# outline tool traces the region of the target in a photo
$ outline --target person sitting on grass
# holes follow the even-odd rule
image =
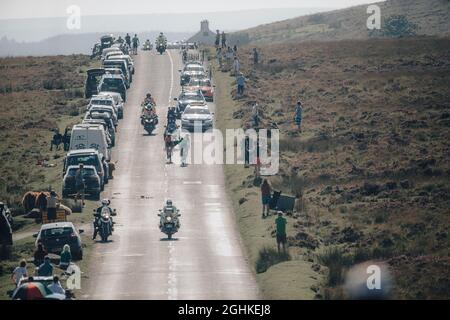
[[[47,287],[49,290],[55,294],[65,294],[65,290],[63,288],[60,283],[58,275],[53,277],[53,282],[49,285]]]
[[[71,251],[70,250],[70,246],[67,244],[65,244],[63,248],[63,250],[60,255],[60,262],[59,267],[64,270],[66,270],[70,264],[72,259]]]
[[[42,276],[44,277],[53,275],[53,267],[51,263],[50,264],[50,260],[49,256],[46,256],[44,259],[44,263],[39,266],[38,271],[38,276]]]
[[[41,265],[44,261],[45,255],[46,257],[48,253],[47,252],[44,248],[43,244],[40,241],[37,246],[37,248],[34,253],[34,263],[37,267]]]
[[[283,252],[286,253],[286,244],[287,240],[286,233],[286,228],[287,220],[283,217],[283,213],[282,211],[278,211],[278,216],[275,220],[276,228],[276,235],[277,243],[278,253],[280,253],[280,244],[283,248]]]

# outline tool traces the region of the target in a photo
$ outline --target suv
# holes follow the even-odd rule
[[[111,146],[112,147],[116,146],[115,145],[115,139],[116,141],[114,126],[109,124],[106,119],[100,118],[99,117],[95,118],[91,118],[85,117],[82,122],[82,124],[88,124],[99,125],[103,126],[104,129],[107,134],[107,138],[110,140]]]
[[[99,91],[98,96],[106,95],[104,96],[111,96],[114,100],[117,107],[119,119],[123,119],[124,103],[120,94],[116,92],[100,92]]]
[[[126,86],[123,79],[120,75],[110,75],[104,74],[106,75],[103,75],[100,81],[97,92],[105,91],[109,91],[116,92],[120,94],[122,98],[122,100],[126,102]]]
[[[100,200],[101,186],[101,179],[97,172],[95,166],[83,166],[83,178],[85,182],[85,194],[92,196],[96,200]],[[72,194],[76,194],[76,190],[75,177],[76,173],[80,166],[69,166],[63,179],[62,197],[65,198]]]
[[[126,60],[116,59],[113,57],[112,59],[106,60],[103,61],[103,68],[120,68],[122,71],[128,84],[131,84],[132,80],[132,77],[129,71],[129,69],[128,64]]]
[[[204,97],[201,91],[199,90],[195,90],[191,91],[183,90],[179,96],[179,97],[174,99],[176,102],[177,100],[176,111],[179,119],[184,111],[187,105],[194,104],[196,103],[206,105],[206,102]]]
[[[105,73],[105,69],[101,68],[96,68],[98,69],[93,69],[87,70],[87,76],[85,84],[85,98],[88,99],[92,97],[92,95],[97,94],[98,90],[98,85],[100,81],[100,79]]]
[[[104,184],[108,182],[108,169],[106,164],[102,160],[102,155],[95,149],[81,149],[79,150],[73,150],[68,152],[66,157],[64,161],[64,166],[63,171],[64,175],[69,167],[74,165],[75,166],[82,164],[86,166],[93,165],[96,169],[101,179],[101,188],[103,191]]]
[[[201,65],[197,63],[190,63],[185,66],[180,76],[180,85],[183,86],[188,84],[192,77],[193,78],[201,78],[206,77],[205,71],[202,65]]]
[[[64,245],[68,244],[70,247],[72,255],[75,260],[82,260],[83,254],[82,244],[81,239],[79,233],[83,233],[85,230],[76,230],[72,222],[59,222],[55,223],[51,223],[42,225],[40,230],[38,234],[34,234],[33,236],[36,237],[36,248],[40,241],[46,249],[48,253],[51,253],[59,255],[62,250]]]
[[[115,101],[110,95],[106,95],[102,94],[103,95],[96,95],[92,97],[87,108],[88,111],[92,106],[104,106],[113,107],[113,108],[118,119],[120,119],[118,108]]]

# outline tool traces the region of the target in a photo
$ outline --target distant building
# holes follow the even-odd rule
[[[215,33],[210,30],[209,27],[209,22],[208,20],[204,20],[202,21],[201,22],[201,26],[200,31],[189,39],[188,38],[188,42],[195,42],[199,44],[203,44],[214,45],[215,41]]]

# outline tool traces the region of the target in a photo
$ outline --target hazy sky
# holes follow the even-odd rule
[[[78,5],[81,9],[81,13],[87,15],[120,14],[128,14],[175,13],[187,13],[221,11],[229,11],[264,8],[309,7],[321,7],[342,8],[362,4],[377,2],[373,0],[263,0],[166,0],[164,1],[158,0],[61,0],[0,0],[0,19],[43,17],[58,17],[67,16],[66,10],[71,5]]]

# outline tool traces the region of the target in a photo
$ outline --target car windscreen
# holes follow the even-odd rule
[[[181,100],[187,100],[202,101],[204,100],[202,96],[198,95],[182,95],[180,99]]]
[[[105,68],[107,66],[118,66],[122,71],[123,72],[125,73],[126,71],[126,66],[124,62],[118,61],[105,61],[104,64]]]
[[[210,114],[209,110],[205,108],[190,108],[186,110],[185,109],[184,114]]]
[[[96,173],[95,169],[91,168],[84,168],[83,167],[82,172],[83,177],[95,176],[96,174]],[[79,168],[73,168],[69,170],[68,175],[68,176],[73,177],[75,176],[78,169]]]
[[[68,236],[72,234],[73,233],[73,229],[69,227],[61,227],[59,228],[55,228],[45,229],[41,231],[41,238],[54,237]]]
[[[199,65],[190,65],[186,67],[185,70],[186,71],[204,71],[203,67]]]
[[[105,86],[109,86],[119,88],[121,87],[123,83],[121,79],[113,78],[105,78],[102,83],[102,89],[104,85]]]
[[[99,160],[97,156],[95,155],[72,155],[67,158],[67,166],[69,166],[73,165],[78,166],[79,164],[96,166],[97,170],[98,170],[100,166]]]
[[[93,105],[104,105],[111,106],[113,105],[111,100],[103,99],[91,99],[91,100],[90,104]]]

